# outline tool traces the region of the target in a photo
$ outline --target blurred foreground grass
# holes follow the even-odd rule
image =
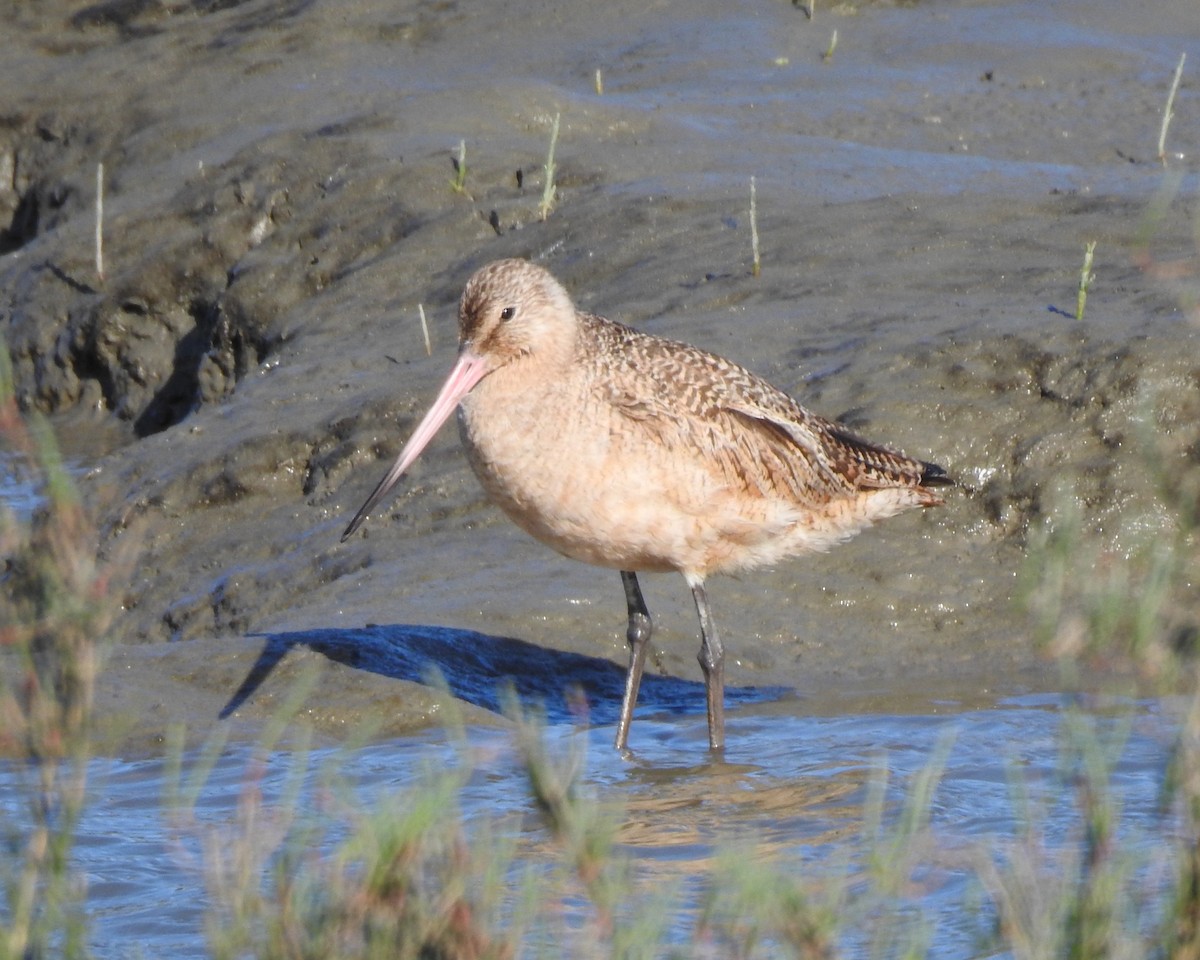
[[[109,585],[120,564],[97,560],[97,534],[59,458],[52,433],[44,420],[22,416],[14,400],[10,356],[0,343],[0,446],[43,490],[44,505],[25,523],[5,511],[0,517],[1,581],[0,627],[0,757],[9,757],[21,779],[23,815],[5,818],[0,871],[4,897],[0,904],[0,959],[86,956],[85,889],[70,863],[74,834],[85,800],[94,689],[100,658],[100,643],[118,607]]]

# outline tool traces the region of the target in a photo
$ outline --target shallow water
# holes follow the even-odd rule
[[[586,737],[584,788],[623,808],[618,843],[634,858],[639,875],[681,890],[671,937],[685,938],[702,889],[696,881],[719,852],[752,836],[776,868],[816,876],[859,872],[868,849],[863,840],[864,809],[879,771],[888,771],[885,822],[895,824],[915,775],[944,755],[945,771],[931,801],[931,818],[937,849],[905,908],[932,928],[930,957],[976,957],[991,915],[965,907],[976,884],[962,866],[964,849],[992,850],[1020,834],[1023,821],[1014,798],[1022,784],[1050,857],[1072,849],[1083,836],[1066,745],[1064,701],[1057,696],[1029,695],[997,699],[989,708],[964,710],[953,702],[926,701],[910,713],[806,716],[804,703],[792,697],[735,709],[729,715],[729,753],[720,765],[706,761],[704,716],[651,713],[633,726],[634,755],[623,759],[611,750],[611,726],[580,733],[568,723],[552,724],[545,733],[552,753],[566,750],[571,740]],[[75,861],[87,877],[93,944],[97,957],[148,956],[205,957],[202,857],[195,833],[175,831],[160,812],[166,772],[161,760],[96,760],[91,771],[91,801],[80,828]],[[1076,743],[1093,737],[1111,759],[1111,789],[1120,820],[1116,831],[1121,851],[1151,871],[1165,859],[1171,823],[1159,807],[1159,788],[1171,729],[1159,703],[1142,702],[1086,715],[1091,733],[1072,737]],[[467,824],[502,822],[520,832],[519,857],[542,859],[549,844],[507,730],[472,730],[469,737],[475,770],[460,797]],[[423,770],[462,762],[462,752],[439,733],[349,751],[314,750],[306,759],[310,772],[336,761],[366,807],[371,808],[420,782]],[[210,826],[231,823],[245,785],[251,748],[238,746],[225,751],[198,797],[196,820]],[[271,756],[261,785],[269,801],[283,791],[299,755],[279,751]],[[18,814],[13,768],[0,765],[0,807],[9,823]],[[868,947],[851,924],[841,940],[848,955],[861,955]],[[310,775],[301,805],[316,803]]]

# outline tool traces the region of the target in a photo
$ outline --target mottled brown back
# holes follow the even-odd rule
[[[580,350],[587,351],[586,368],[595,371],[595,387],[618,411],[663,443],[696,443],[712,449],[721,468],[734,482],[792,498],[799,505],[812,506],[859,491],[902,487],[921,491],[924,505],[940,505],[941,499],[926,487],[950,483],[941,468],[880,445],[869,443],[839,424],[808,412],[785,393],[735,363],[691,346],[650,335],[595,315],[581,314]]]

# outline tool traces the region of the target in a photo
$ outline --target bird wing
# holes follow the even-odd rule
[[[738,364],[688,345],[664,340],[609,321],[588,317],[605,325],[604,337],[616,340],[605,353],[609,363],[619,363],[625,368],[601,379],[607,400],[624,416],[641,424],[659,443],[701,445],[710,451],[715,464],[734,482],[775,489],[802,501],[823,500],[857,490],[920,485],[930,466],[888,448],[865,441],[841,425],[807,411],[792,398]]]
[[[842,489],[875,489],[921,484],[928,465],[887,447],[864,440],[842,425],[807,411],[788,396],[774,391],[785,403],[730,403],[729,409],[783,435],[806,455],[812,463],[833,486]]]

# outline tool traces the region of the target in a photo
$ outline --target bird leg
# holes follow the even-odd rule
[[[615,743],[617,750],[626,750],[629,730],[638,693],[649,641],[652,631],[652,621],[641,592],[635,573],[631,571],[620,571],[627,602],[628,616],[627,640],[630,647],[630,660]]]
[[[707,596],[702,583],[691,583],[692,591],[700,621],[702,642],[698,659],[705,677],[710,749],[716,751],[723,750],[724,743],[724,650],[713,620]]]

